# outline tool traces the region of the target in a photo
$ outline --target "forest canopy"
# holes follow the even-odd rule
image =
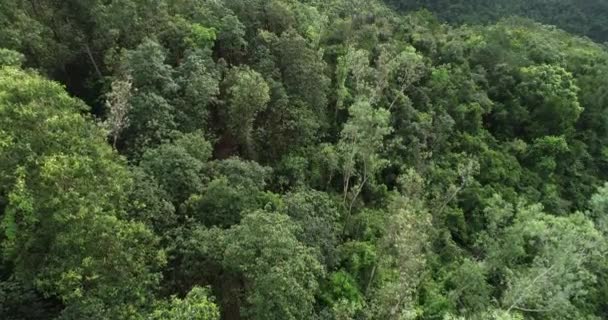
[[[515,0],[501,1],[477,0],[384,0],[394,8],[405,11],[425,9],[430,10],[443,20],[453,23],[481,24],[494,23],[505,17],[518,16],[533,19],[539,22],[556,26],[572,33],[586,36],[599,42],[608,42],[608,18],[606,14],[608,7],[608,2],[601,0],[587,0],[583,1],[571,0]]]
[[[0,2],[0,319],[301,320],[442,320],[608,319],[608,86],[607,7],[603,1],[515,1],[277,0],[16,0]]]

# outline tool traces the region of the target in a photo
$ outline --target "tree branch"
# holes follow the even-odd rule
[[[98,77],[102,80],[103,76],[93,56],[89,46],[88,43],[85,43],[85,49],[90,60],[93,66]]]
[[[515,301],[507,310],[507,312],[509,312],[513,309],[518,308],[517,306],[524,298],[525,297],[524,292],[531,288],[531,287],[535,285],[535,283],[543,277],[547,275],[555,266],[555,264],[554,264],[543,272],[533,279],[530,283],[523,291],[520,295]]]

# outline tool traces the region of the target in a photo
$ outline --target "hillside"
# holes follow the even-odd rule
[[[528,18],[543,23],[557,26],[572,33],[588,37],[598,42],[603,43],[608,41],[608,2],[601,0],[516,0],[500,1],[478,0],[384,0],[395,9],[406,11],[426,9],[431,11],[444,21],[459,24],[482,24],[495,23],[501,19],[516,16]]]

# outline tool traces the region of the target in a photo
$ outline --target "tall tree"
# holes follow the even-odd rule
[[[315,295],[318,288],[317,278],[322,275],[323,269],[310,248],[299,242],[296,237],[297,227],[289,217],[283,214],[274,212],[266,212],[261,210],[246,215],[241,223],[229,230],[225,238],[226,246],[223,259],[226,269],[241,273],[245,282],[245,304],[242,310],[242,316],[253,319],[308,319],[313,316]]]
[[[384,139],[392,130],[389,124],[390,113],[384,109],[374,109],[371,105],[369,101],[358,99],[349,109],[350,117],[341,132],[341,137],[338,147],[342,160],[343,188],[343,196],[344,204],[350,214],[358,197],[367,183],[374,179],[376,173],[386,165],[386,160],[381,157],[380,152],[383,146]],[[353,183],[353,176],[358,180]]]
[[[157,238],[144,224],[122,219],[125,194],[131,183],[131,176],[124,163],[106,143],[104,135],[94,123],[80,114],[85,108],[83,103],[68,96],[59,85],[32,74],[12,68],[2,68],[0,72],[0,120],[2,129],[0,153],[0,196],[7,201],[2,209],[2,256],[12,267],[14,278],[34,287],[45,295],[59,299],[66,306],[62,313],[65,318],[126,317],[135,316],[152,298],[152,291],[158,283],[158,268],[164,263],[164,254],[157,246]]]
[[[265,109],[270,99],[269,92],[269,88],[263,77],[255,71],[247,67],[237,68],[230,71],[225,80],[225,83],[227,87],[228,105],[226,112],[227,116],[227,125],[230,131],[246,149],[249,155],[253,154],[253,147],[252,134],[254,121],[258,113]]]

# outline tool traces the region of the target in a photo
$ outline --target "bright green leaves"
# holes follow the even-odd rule
[[[382,142],[386,135],[390,133],[391,129],[388,124],[390,113],[384,109],[374,109],[368,102],[359,100],[349,108],[350,119],[344,126],[341,134],[344,144],[348,144],[352,146],[353,153],[362,158],[373,156],[382,146]]]
[[[405,91],[414,83],[420,80],[426,71],[426,67],[422,57],[412,46],[392,48],[387,46],[383,48],[381,53],[371,65],[370,61],[371,55],[367,50],[348,47],[345,54],[338,58],[336,69],[336,106],[340,109],[346,104],[350,104],[363,97],[373,104],[383,101],[390,111],[398,101],[409,102]]]
[[[25,59],[25,58],[21,53],[11,50],[3,48],[0,48],[0,66],[5,66],[20,67],[23,63]]]
[[[164,253],[157,249],[157,238],[142,224],[119,219],[126,192],[131,182],[129,173],[123,163],[111,150],[99,129],[78,114],[83,104],[71,98],[56,84],[15,69],[2,69],[0,76],[0,123],[4,131],[12,140],[19,139],[20,144],[9,144],[1,153],[0,177],[1,185],[0,194],[8,199],[3,217],[2,230],[7,240],[2,243],[2,254],[15,268],[14,277],[36,288],[46,295],[60,298],[68,307],[64,311],[65,317],[85,318],[94,314],[104,317],[126,317],[137,314],[137,309],[146,304],[158,280],[157,270],[164,262]]]
[[[367,183],[374,178],[375,174],[387,164],[386,160],[381,158],[380,153],[383,146],[384,138],[393,130],[389,125],[390,113],[384,109],[374,109],[367,100],[357,100],[349,109],[350,118],[343,128],[341,134],[341,138],[338,144],[338,149],[341,157],[343,178],[343,196],[344,204],[350,213],[357,198]],[[354,176],[357,180],[352,180]]]
[[[415,48],[411,46],[407,46],[399,52],[395,53],[388,50],[379,58],[379,71],[377,77],[379,81],[378,90],[380,95],[385,88],[392,91],[395,95],[389,106],[390,110],[398,100],[407,100],[404,92],[417,82],[428,72],[428,68],[425,63],[424,58],[420,53],[416,52]],[[395,85],[397,87],[391,87]]]
[[[30,174],[37,158],[50,154],[62,152],[79,152],[107,156],[110,152],[104,148],[99,149],[84,139],[88,137],[98,143],[103,143],[104,138],[92,134],[98,132],[92,124],[86,122],[77,112],[84,110],[84,105],[80,102],[69,97],[58,84],[44,80],[37,76],[12,68],[2,68],[0,72],[0,125],[3,134],[1,138],[0,171],[1,191],[8,192],[5,188],[14,185],[17,167],[23,167],[22,171]],[[15,143],[18,139],[22,143]]]
[[[597,228],[605,234],[605,236],[608,235],[608,185],[604,185],[598,189],[597,193],[592,196],[590,201],[590,205],[591,209],[590,214],[596,223]]]
[[[339,271],[329,275],[327,283],[324,288],[322,298],[331,308],[329,312],[333,315],[335,319],[351,319],[355,314],[363,309],[365,305],[364,297],[358,288],[356,280],[348,273],[343,271]]]
[[[345,99],[350,98],[350,102],[357,97],[366,97],[373,100],[375,94],[374,87],[375,82],[374,75],[375,70],[370,65],[370,61],[369,52],[363,49],[357,50],[349,47],[347,53],[343,56],[338,58],[338,62],[336,74],[338,88],[337,95],[338,96],[337,107],[341,108]],[[351,94],[347,88],[347,85],[353,89]],[[347,83],[348,78],[353,79]]]
[[[574,318],[583,318],[584,311],[579,308],[580,299],[589,293],[587,289],[595,283],[595,277],[590,263],[606,252],[605,240],[595,227],[592,222],[579,213],[564,217],[555,217],[542,212],[542,207],[538,205],[529,206],[521,205],[514,207],[498,198],[492,204],[487,210],[489,221],[493,226],[508,224],[494,232],[486,234],[480,239],[480,244],[486,251],[487,256],[486,264],[491,275],[504,279],[501,288],[504,292],[501,301],[502,308],[509,311],[532,312],[541,312],[548,316],[566,316]]]
[[[186,39],[187,44],[191,47],[196,48],[208,48],[212,46],[217,37],[217,31],[213,28],[208,28],[196,23],[191,25],[191,31],[190,35]]]
[[[522,81],[518,87],[518,91],[521,97],[523,103],[528,109],[530,113],[530,122],[528,126],[529,133],[534,137],[545,135],[553,135],[566,134],[571,132],[575,123],[583,110],[578,101],[578,94],[579,90],[574,81],[572,74],[560,67],[549,65],[541,65],[521,69]]]
[[[153,320],[216,320],[220,319],[220,312],[218,306],[215,304],[213,299],[209,297],[209,291],[199,287],[193,287],[183,300],[174,296],[168,303],[161,304],[157,306],[148,319]]]
[[[407,196],[395,194],[390,201],[388,208],[388,215],[385,219],[384,234],[379,242],[380,255],[378,261],[372,270],[370,277],[366,286],[366,293],[370,293],[371,307],[375,318],[398,319],[413,319],[417,313],[416,307],[417,289],[422,279],[423,274],[427,267],[426,262],[426,256],[431,228],[431,217],[421,200],[413,193]],[[370,290],[371,284],[377,280],[378,286]],[[417,181],[408,181],[412,186]]]
[[[17,232],[23,228],[29,229],[38,221],[34,214],[33,200],[31,195],[25,184],[25,174],[23,167],[16,169],[17,173],[16,182],[14,187],[8,195],[8,202],[12,204],[12,206],[7,208],[2,221],[1,226],[4,231],[4,235],[6,239],[2,244],[3,250],[5,255],[11,256],[17,254],[13,251],[17,245]]]

